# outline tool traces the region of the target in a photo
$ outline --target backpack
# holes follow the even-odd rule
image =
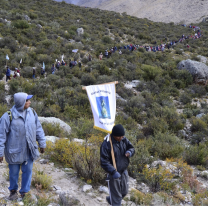
[[[8,110],[7,112],[10,119],[10,124],[12,120],[12,115],[11,110]],[[35,110],[32,108],[31,108],[33,112],[33,113],[35,117]]]

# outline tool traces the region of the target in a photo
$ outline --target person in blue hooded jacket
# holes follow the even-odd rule
[[[3,160],[4,155],[6,160],[9,165],[9,176],[10,184],[9,188],[10,192],[9,200],[16,200],[18,197],[17,191],[18,189],[18,182],[20,167],[22,171],[22,179],[21,188],[19,192],[24,199],[25,194],[29,192],[31,183],[33,163],[39,156],[38,146],[36,142],[37,141],[39,145],[41,153],[44,153],[46,146],[46,142],[45,135],[36,113],[30,106],[31,102],[30,101],[33,95],[29,95],[25,93],[14,93],[14,99],[15,105],[10,109],[11,113],[8,112],[4,113],[0,120],[0,164]]]

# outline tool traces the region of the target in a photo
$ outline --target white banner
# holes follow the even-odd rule
[[[77,53],[78,51],[78,49],[76,49],[72,50],[73,53]]]
[[[108,133],[111,133],[112,129],[114,125],[116,112],[116,96],[115,83],[113,82],[111,83],[103,84],[99,85],[87,86],[86,89],[91,106],[94,118],[94,128]]]

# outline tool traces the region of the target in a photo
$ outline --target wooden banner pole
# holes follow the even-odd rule
[[[111,145],[111,153],[113,165],[117,172],[117,168],[115,158],[113,146],[111,136],[110,134],[109,140]]]

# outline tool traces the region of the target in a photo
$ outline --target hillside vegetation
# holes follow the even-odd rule
[[[114,52],[110,58],[97,59],[100,53],[113,46],[118,47],[129,44],[150,45],[163,43],[179,39],[182,34],[186,35],[195,34],[192,29],[174,25],[173,23],[155,23],[148,20],[108,11],[102,11],[98,9],[82,8],[62,2],[60,3],[49,0],[0,0],[0,7],[0,65],[0,74],[1,80],[5,74],[6,54],[10,57],[8,64],[11,69],[18,67],[21,59],[21,78],[9,81],[9,95],[22,91],[34,95],[32,106],[40,116],[60,118],[69,124],[72,128],[71,138],[85,139],[91,143],[92,147],[81,146],[64,139],[59,140],[55,145],[48,144],[48,153],[53,161],[65,166],[73,167],[84,180],[96,184],[103,182],[105,175],[99,164],[99,148],[105,134],[93,129],[93,119],[86,91],[82,91],[82,85],[91,85],[114,81],[120,81],[115,90],[122,98],[117,101],[117,110],[116,123],[122,123],[126,130],[126,135],[132,142],[136,149],[136,154],[132,159],[129,169],[129,174],[138,180],[147,182],[150,186],[152,192],[165,191],[171,198],[176,196],[177,201],[182,201],[178,196],[176,184],[196,195],[196,205],[207,196],[207,192],[201,189],[197,181],[192,177],[190,168],[184,161],[191,165],[196,165],[204,169],[208,167],[208,112],[207,97],[208,87],[194,84],[192,76],[186,71],[177,69],[177,64],[182,60],[188,58],[199,60],[198,55],[208,56],[208,23],[198,25],[203,32],[203,37],[197,40],[189,39],[175,45],[172,49],[161,52],[147,52],[142,48],[132,52],[128,50],[122,50],[122,55]],[[159,159],[166,160],[170,162],[177,162],[178,167],[182,174],[173,181],[173,177],[166,171],[161,172],[161,168],[147,170],[146,166]],[[61,60],[62,54],[68,64],[70,59],[82,60],[82,69],[76,66],[71,69],[68,65],[62,67],[52,76],[50,68],[56,59]],[[0,116],[9,108],[6,104],[4,82],[0,82]],[[127,89],[124,84],[135,79],[141,81],[135,90]],[[47,78],[42,77],[39,72],[44,61],[46,66]],[[35,65],[39,78],[32,80],[32,69]],[[78,36],[76,30],[81,27],[85,30],[83,35]],[[191,124],[188,135],[183,135],[188,123]],[[200,113],[205,114],[201,119],[195,117]],[[92,61],[88,61],[88,54],[92,54]],[[72,49],[79,49],[77,54],[72,53]],[[200,103],[200,105],[191,104],[195,101]],[[133,201],[139,201],[133,197]],[[182,112],[178,114],[179,108]],[[180,169],[182,164],[184,170]]]

